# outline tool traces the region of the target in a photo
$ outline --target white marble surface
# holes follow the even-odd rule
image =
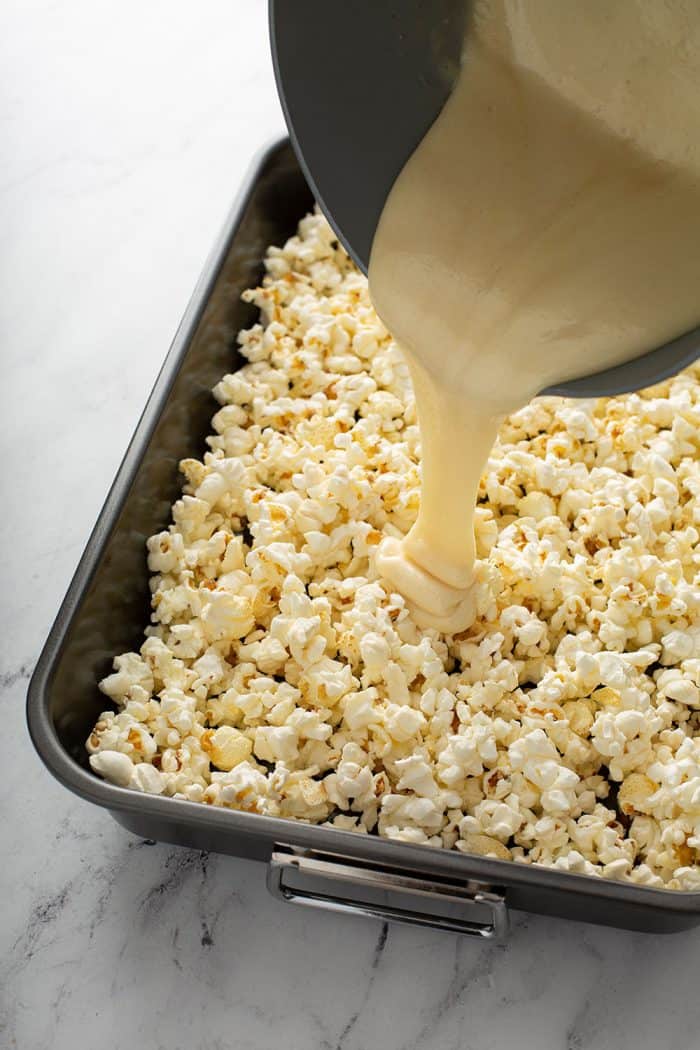
[[[43,769],[30,748],[22,709],[28,676],[203,262],[252,152],[282,127],[268,60],[264,0],[6,0],[0,7],[0,289],[2,450],[0,544],[2,569],[0,653],[0,1046],[20,1050],[122,1050],[273,1050],[400,1050],[499,1050],[514,1045],[530,1050],[696,1050],[700,1045],[700,997],[696,994],[700,932],[659,938],[535,918],[517,918],[508,946],[494,949],[453,936],[334,917],[278,904],[265,894],[262,866],[135,841],[100,812],[67,794]]]

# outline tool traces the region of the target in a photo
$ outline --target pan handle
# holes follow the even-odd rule
[[[281,900],[334,912],[372,917],[377,919],[439,929],[501,942],[505,939],[508,929],[507,906],[503,895],[478,884],[444,880],[434,875],[426,876],[359,861],[353,858],[276,844],[270,860],[267,876],[267,886],[272,895]]]

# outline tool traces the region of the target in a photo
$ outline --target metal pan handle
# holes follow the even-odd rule
[[[508,914],[504,896],[489,888],[443,880],[427,875],[406,874],[400,870],[368,865],[349,857],[317,853],[288,846],[276,845],[268,867],[267,886],[272,895],[281,900],[334,912],[374,917],[381,920],[434,928],[499,941],[505,940],[508,929]]]

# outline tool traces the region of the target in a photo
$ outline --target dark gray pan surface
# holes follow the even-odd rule
[[[330,3],[326,0],[270,0],[269,11],[272,55],[279,94],[292,139],[309,184],[343,244],[360,268],[367,273],[373,239],[385,201],[396,177],[441,110],[448,97],[459,70],[467,4],[464,0],[354,0],[348,3]]]

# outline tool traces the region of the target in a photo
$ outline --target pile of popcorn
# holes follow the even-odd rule
[[[92,768],[105,779],[135,790],[441,847],[658,887],[700,891],[700,367],[638,394],[584,402],[541,397],[505,421],[482,479],[477,512],[477,622],[455,637],[416,627],[400,595],[378,576],[373,558],[383,535],[403,537],[416,517],[419,501],[419,435],[407,365],[371,307],[365,279],[348,259],[322,216],[307,216],[284,248],[269,249],[263,286],[243,295],[261,310],[261,322],[238,336],[247,364],[216,385],[217,411],[204,459],[182,461],[185,484],[168,529],[148,540],[153,618],[140,652],[120,655],[100,687],[115,707],[102,713],[87,743]]]

